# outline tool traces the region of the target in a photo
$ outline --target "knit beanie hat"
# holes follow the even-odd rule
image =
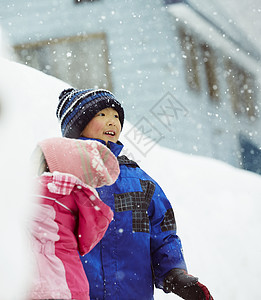
[[[100,111],[106,108],[110,107],[114,109],[118,112],[121,125],[123,128],[124,116],[124,111],[120,103],[116,99],[114,95],[110,92],[106,90],[102,89],[94,89],[78,90],[73,88],[69,88],[62,91],[59,97],[59,102],[56,113],[58,119],[60,120],[61,124],[62,136],[70,138],[79,138],[81,133],[92,118]]]
[[[73,139],[61,137],[52,138],[46,139],[38,143],[45,157],[49,169],[51,173],[56,171],[58,172],[72,174],[88,185],[95,188],[100,186],[113,184],[116,180],[119,174],[119,167],[117,159],[114,155],[108,148],[98,141]]]

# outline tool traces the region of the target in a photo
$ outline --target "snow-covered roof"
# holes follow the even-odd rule
[[[261,53],[261,42],[260,38],[261,26],[261,4],[259,0],[251,0],[249,1],[245,0],[241,1],[233,0],[225,0],[221,1],[213,0],[206,1],[202,0],[189,0],[183,1],[183,5],[188,6],[198,14],[203,20],[208,21],[210,25],[216,27],[222,34],[226,34],[227,38],[236,43],[243,51],[251,53],[249,54],[257,59],[260,59]]]

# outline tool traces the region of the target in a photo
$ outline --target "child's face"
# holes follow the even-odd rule
[[[91,120],[84,129],[81,134],[81,136],[88,138],[100,139],[105,141],[106,143],[109,141],[116,143],[118,140],[120,135],[121,129],[121,124],[119,118],[118,112],[112,108],[105,108],[97,113]]]

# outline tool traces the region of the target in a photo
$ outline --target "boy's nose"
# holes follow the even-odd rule
[[[107,122],[107,124],[111,126],[115,125],[115,119],[113,118],[109,118]]]

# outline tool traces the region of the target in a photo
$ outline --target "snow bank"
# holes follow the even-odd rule
[[[33,267],[27,230],[29,217],[33,211],[32,207],[31,190],[29,175],[29,159],[38,139],[40,139],[54,134],[56,129],[58,136],[58,127],[55,115],[55,110],[58,90],[60,90],[67,85],[58,81],[32,69],[10,61],[6,59],[0,58],[0,138],[1,142],[0,153],[0,188],[1,192],[0,231],[1,240],[0,255],[0,299],[8,300],[21,299],[26,299],[26,292],[29,285]],[[52,112],[54,115],[52,119]]]

